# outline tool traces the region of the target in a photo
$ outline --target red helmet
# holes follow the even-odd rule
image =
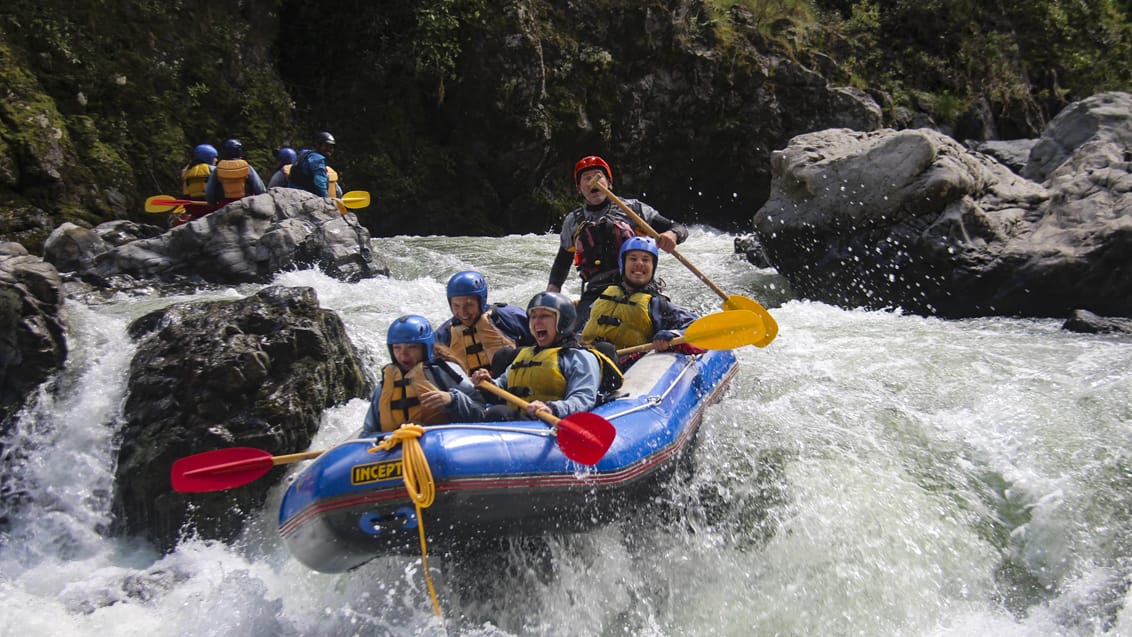
[[[577,162],[574,168],[574,178],[576,185],[578,185],[580,175],[587,170],[595,169],[601,169],[605,174],[611,185],[613,184],[611,169],[608,163],[600,157],[591,155],[584,157]]]

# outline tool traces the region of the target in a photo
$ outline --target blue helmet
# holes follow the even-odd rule
[[[480,298],[480,309],[481,313],[486,311],[488,306],[488,289],[486,281],[482,274],[474,271],[463,271],[452,276],[447,283],[447,297],[450,303],[452,298],[456,296],[476,296]]]
[[[531,309],[538,307],[544,308],[554,312],[557,316],[557,330],[560,338],[573,332],[577,313],[574,303],[567,297],[560,293],[546,291],[536,294],[530,301],[527,307],[528,315]]]
[[[393,358],[393,344],[418,343],[425,345],[426,353],[426,360],[432,360],[435,339],[433,329],[429,321],[424,317],[417,315],[404,315],[394,320],[387,333],[387,343],[391,358]]]
[[[297,158],[297,153],[293,148],[284,146],[277,153],[277,159],[280,165],[292,164]]]
[[[216,148],[210,144],[198,144],[193,151],[193,158],[198,162],[211,164],[218,156],[218,152]]]
[[[625,260],[625,254],[629,251],[634,250],[645,251],[652,255],[653,265],[653,269],[652,278],[655,278],[658,261],[658,248],[654,238],[649,237],[635,236],[623,242],[619,250],[618,263],[621,275],[623,278],[625,270],[624,266]]]
[[[240,141],[236,139],[228,139],[223,142],[221,149],[223,154],[223,158],[228,160],[239,159],[242,155],[242,145]]]

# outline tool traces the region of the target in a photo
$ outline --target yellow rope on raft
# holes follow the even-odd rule
[[[435,496],[435,483],[425,455],[418,440],[425,432],[424,428],[415,424],[404,424],[376,445],[375,449],[391,450],[398,444],[403,444],[402,457],[403,480],[408,494],[415,504],[422,558],[422,566],[436,615],[442,617],[442,612],[428,566],[427,549],[422,511],[433,503]]]

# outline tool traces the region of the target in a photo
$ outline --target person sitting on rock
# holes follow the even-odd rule
[[[260,177],[253,167],[243,157],[243,146],[237,139],[228,139],[222,145],[220,153],[221,159],[210,177],[206,187],[206,196],[209,204],[218,207],[249,195],[265,194],[266,189]]]
[[[475,271],[463,271],[452,276],[447,283],[447,298],[452,315],[436,331],[437,341],[446,345],[456,360],[470,373],[481,368],[490,368],[495,376],[506,370],[519,346],[531,345],[535,342],[529,331],[527,314],[522,308],[504,303],[488,304],[488,286],[483,275]]]
[[[584,343],[611,343],[613,349],[622,349],[651,342],[655,351],[667,351],[672,340],[682,335],[683,331],[698,317],[691,312],[671,302],[669,298],[661,293],[662,285],[655,278],[659,252],[655,241],[648,237],[632,237],[622,244],[618,257],[621,280],[604,288],[593,302],[589,317],[580,335]],[[644,353],[640,353],[619,361],[623,370]],[[696,353],[703,351],[693,347]]]
[[[485,416],[486,420],[511,420],[536,418],[541,410],[561,419],[573,413],[591,410],[597,405],[601,394],[610,388],[620,387],[621,376],[615,365],[603,355],[580,344],[575,329],[576,314],[573,301],[557,292],[540,292],[532,298],[527,307],[528,322],[535,344],[520,349],[509,368],[493,380],[488,370],[480,368],[471,375],[474,383],[491,382],[530,403],[524,412],[510,405],[496,405],[489,408]]]
[[[473,422],[482,420],[484,411],[481,398],[458,363],[446,359],[435,344],[434,330],[428,320],[419,315],[405,315],[394,320],[387,333],[387,344],[392,361],[382,369],[382,377],[375,390],[362,429],[362,436],[393,431],[403,424],[413,423],[422,425],[441,424],[452,422]]]

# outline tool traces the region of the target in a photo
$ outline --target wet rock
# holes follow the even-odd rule
[[[865,132],[828,130],[795,137],[786,149],[774,152],[772,195],[753,218],[758,238],[771,262],[801,296],[846,307],[901,308],[909,312],[955,318],[987,315],[1061,317],[1081,308],[1106,316],[1132,316],[1132,278],[1114,275],[1132,268],[1132,159],[1126,149],[1132,146],[1132,94],[1103,94],[1071,106],[1050,125],[1057,130],[1034,146],[1025,174],[1049,176],[1042,184],[1022,178],[989,156],[966,149],[950,138],[928,129]]]
[[[277,188],[264,195],[245,197],[190,223],[153,233],[154,226],[108,222],[88,231],[65,225],[57,229],[50,253],[57,262],[75,271],[87,282],[104,287],[132,287],[127,279],[172,281],[185,278],[225,284],[270,281],[278,272],[315,266],[334,278],[351,281],[388,274],[388,269],[369,247],[370,235],[351,212],[342,216],[332,201],[297,189]]]
[[[1105,318],[1084,310],[1078,310],[1073,312],[1069,319],[1062,325],[1062,330],[1092,334],[1132,334],[1132,319],[1124,318]]]
[[[62,367],[67,355],[66,328],[61,315],[63,300],[61,291],[62,281],[55,267],[32,255],[18,243],[0,243],[0,422],[6,422],[12,414],[22,406],[28,395]]]
[[[760,243],[756,237],[752,235],[735,236],[734,243],[734,253],[743,255],[746,260],[753,265],[760,268],[768,268],[773,267],[767,258]]]
[[[276,456],[306,449],[318,428],[322,409],[358,397],[368,397],[372,386],[337,314],[320,308],[313,288],[268,287],[251,297],[235,301],[177,304],[141,317],[130,326],[130,335],[141,340],[131,365],[122,439],[117,465],[115,503],[116,529],[151,539],[163,549],[171,549],[186,532],[208,539],[232,539],[242,528],[246,517],[261,508],[268,490],[282,474],[282,468],[239,488],[201,494],[182,494],[171,491],[170,470],[175,459],[206,451],[239,446],[258,448]]]

